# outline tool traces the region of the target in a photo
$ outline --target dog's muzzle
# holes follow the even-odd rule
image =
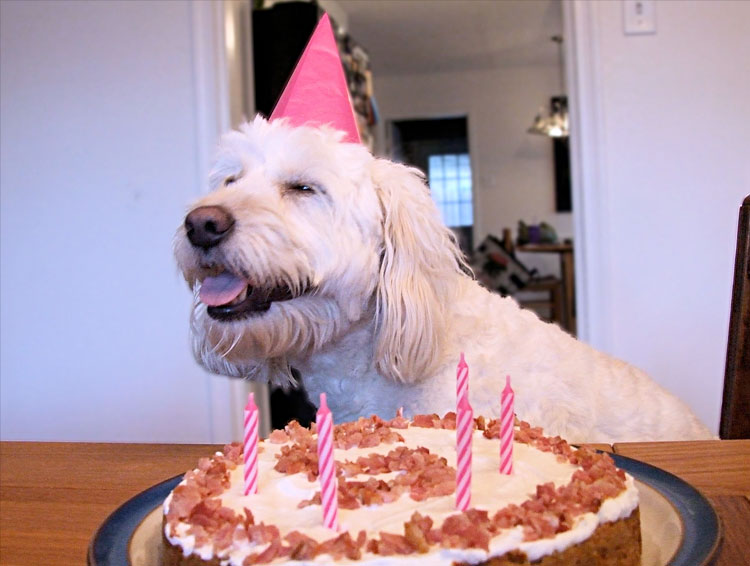
[[[269,310],[273,302],[285,301],[295,298],[293,291],[286,285],[277,285],[268,287],[260,286],[243,277],[236,275],[223,266],[214,264],[203,266],[210,271],[201,281],[199,298],[207,307],[207,313],[211,318],[221,321],[232,321],[263,313]],[[195,249],[205,255],[228,237],[235,225],[235,218],[222,206],[201,206],[193,210],[186,216],[184,224],[187,238]],[[308,291],[306,285],[299,294]]]

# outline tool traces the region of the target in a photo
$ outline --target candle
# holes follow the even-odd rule
[[[258,434],[259,412],[254,400],[254,394],[251,392],[248,397],[248,401],[244,411],[244,495],[256,494],[258,490]]]
[[[457,455],[456,498],[456,508],[465,512],[469,507],[471,499],[471,489],[472,439],[474,427],[473,412],[466,395],[460,399],[457,409],[456,443]]]
[[[506,376],[506,384],[501,394],[500,441],[500,474],[511,474],[513,470],[513,449],[514,427],[514,393],[510,383],[510,376]]]
[[[319,480],[321,488],[321,500],[323,512],[323,520],[324,526],[334,530],[338,530],[337,513],[338,509],[337,494],[337,480],[335,474],[333,447],[333,428],[332,415],[326,403],[326,393],[320,393],[320,407],[316,415]]]
[[[468,396],[468,369],[463,352],[460,353],[460,360],[457,369],[457,397],[456,395],[457,406],[463,396]]]

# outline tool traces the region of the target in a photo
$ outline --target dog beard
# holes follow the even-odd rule
[[[208,313],[206,305],[200,302],[196,290],[191,322],[194,356],[208,371],[228,376],[262,381],[286,388],[295,384],[288,360],[307,355],[345,334],[353,321],[360,319],[368,301],[357,308],[350,303],[345,310],[335,299],[322,297],[316,293],[280,303],[272,303],[268,311],[239,320],[229,321],[214,320]]]

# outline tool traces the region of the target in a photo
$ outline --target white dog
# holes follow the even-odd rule
[[[341,134],[327,128],[291,127],[282,120],[269,122],[259,117],[224,137],[209,181],[213,191],[194,205],[176,236],[175,250],[178,263],[195,295],[192,328],[196,358],[211,372],[289,384],[291,367],[297,368],[313,402],[325,391],[337,422],[375,413],[389,419],[402,406],[406,415],[456,410],[456,366],[463,351],[470,368],[470,399],[476,415],[498,416],[500,392],[509,373],[515,392],[515,409],[519,418],[573,441],[603,442],[712,437],[687,407],[637,369],[597,351],[520,307],[515,301],[483,289],[469,274],[451,231],[444,226],[419,171],[371,155],[362,145],[340,142]]]

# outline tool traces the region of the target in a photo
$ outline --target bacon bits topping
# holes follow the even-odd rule
[[[346,532],[332,539],[325,541],[319,545],[316,550],[316,554],[326,554],[330,555],[336,560],[346,557],[352,560],[357,560],[361,558],[361,551],[367,540],[365,531],[360,531],[356,539],[353,539],[350,534]]]
[[[276,444],[283,444],[291,440],[284,430],[280,429],[275,429],[268,437],[269,442]]]
[[[404,429],[408,428],[410,423],[409,419],[405,418],[401,409],[395,417],[385,423],[391,428],[400,429]]]
[[[436,414],[424,415],[415,415],[412,421],[411,426],[423,428],[428,428],[452,430],[456,430],[456,413],[451,411],[441,418]],[[478,427],[479,423],[484,427],[484,417],[480,420],[475,418],[475,427]]]
[[[453,494],[455,490],[455,469],[447,465],[447,460],[429,452],[425,447],[411,449],[400,445],[386,455],[373,454],[358,458],[356,462],[345,462],[339,467],[338,498],[339,507],[346,509],[354,509],[360,506],[387,503],[395,500],[403,494],[408,492],[411,498],[418,501],[433,497]],[[403,472],[387,482],[373,478],[363,481],[345,481],[344,474],[368,474],[372,475],[391,472]],[[300,502],[299,507],[320,504],[320,492],[316,492],[312,499]]]
[[[400,441],[404,441],[403,437],[399,434],[391,430],[390,426],[385,421],[374,415],[368,419],[361,418],[354,422],[339,424],[334,427],[334,447],[342,449],[349,449],[355,447],[363,448],[376,446],[383,442],[390,444]]]
[[[303,428],[295,420],[285,427],[284,435],[294,442],[290,445],[282,446],[280,453],[276,456],[278,461],[274,468],[278,472],[287,474],[306,473],[310,481],[316,480],[318,473],[318,464],[316,440],[309,429]],[[403,437],[398,433],[392,430],[385,421],[374,415],[368,419],[362,418],[355,422],[339,424],[334,426],[334,448],[344,449],[373,447],[383,443],[391,444],[404,441]],[[350,468],[342,471],[346,474],[351,475],[357,472]],[[336,462],[337,473],[342,473],[339,462]],[[281,440],[282,436],[277,434],[274,441]]]
[[[310,482],[313,481],[318,477],[318,462],[317,447],[315,442],[311,437],[301,442],[282,446],[280,453],[275,456],[279,460],[273,468],[277,471],[285,474],[306,473]]]
[[[368,544],[367,550],[372,553],[386,556],[395,554],[402,555],[414,553],[416,549],[404,535],[395,534],[384,532],[379,532],[380,539],[371,539]]]
[[[316,550],[318,546],[318,542],[314,539],[303,534],[295,530],[286,535],[284,539],[290,544],[291,550],[289,555],[291,559],[298,560],[309,560],[314,558]]]
[[[443,523],[440,529],[441,535],[440,539],[441,546],[449,548],[481,548],[488,551],[490,538],[494,533],[489,520],[487,511],[482,511],[474,509],[469,510],[449,516]]]
[[[237,442],[225,445],[223,449],[223,453],[228,461],[234,464],[230,469],[232,469],[243,462],[242,453],[243,449],[241,444]]]
[[[234,458],[238,457],[229,444],[226,448],[232,457],[231,461],[226,455],[220,453],[211,458],[203,458],[199,460],[198,468],[185,474],[185,483],[177,486],[173,492],[172,499],[167,516],[168,521],[178,521],[187,519],[196,507],[225,491],[229,486],[229,471],[237,467]]]
[[[418,512],[414,512],[410,520],[404,524],[404,536],[411,546],[419,553],[425,553],[429,551],[430,547],[430,543],[427,538],[433,525],[432,518],[423,516]]]

